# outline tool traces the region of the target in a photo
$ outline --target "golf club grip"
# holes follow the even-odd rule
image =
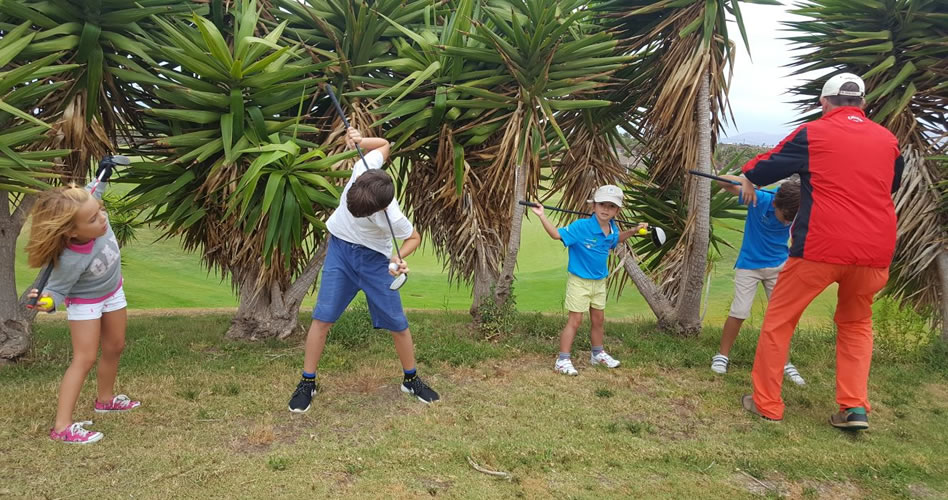
[[[37,289],[37,296],[27,300],[27,306],[35,307],[41,294],[47,283],[50,277],[51,273],[53,269],[53,265],[54,264],[50,263],[45,266],[40,275],[38,283],[35,288]]]
[[[690,174],[715,180],[727,183],[734,185],[740,186],[742,183],[735,181],[718,176],[701,172],[694,170],[688,170]],[[775,191],[764,189],[759,188],[755,188],[756,190],[772,194],[776,193]]]
[[[103,170],[96,179],[90,191],[90,194],[94,194],[100,183],[105,173],[105,170]]]

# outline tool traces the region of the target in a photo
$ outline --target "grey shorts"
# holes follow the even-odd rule
[[[735,291],[730,311],[729,316],[739,319],[746,319],[750,314],[756,294],[758,283],[763,284],[766,295],[769,299],[783,265],[776,267],[753,269],[735,269]]]

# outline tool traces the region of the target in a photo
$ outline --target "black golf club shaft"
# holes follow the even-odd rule
[[[560,208],[551,206],[543,205],[523,200],[520,200],[519,204],[530,207],[535,207],[542,206],[546,209],[551,210],[567,213],[578,215],[589,216],[593,213],[589,213]],[[619,223],[630,225],[638,225],[639,223],[621,220],[617,219],[612,219]]]
[[[701,172],[694,170],[689,170],[690,174],[715,180],[739,186],[742,185],[738,182],[718,176]],[[755,188],[756,190],[772,194],[776,193],[775,191],[764,189],[759,188]]]
[[[347,135],[350,125],[342,108],[330,85],[327,83],[325,87],[336,109],[346,128]],[[399,247],[394,232],[393,227],[387,213],[387,207],[383,212],[391,233],[395,250],[400,262],[402,260]],[[366,168],[368,168],[368,164],[362,151],[358,144],[354,144],[356,149]]]

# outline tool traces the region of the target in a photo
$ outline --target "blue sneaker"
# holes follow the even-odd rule
[[[842,410],[830,417],[830,424],[834,427],[847,430],[865,430],[869,428],[868,417],[864,408],[859,407]]]

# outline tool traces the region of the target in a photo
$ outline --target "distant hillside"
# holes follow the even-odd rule
[[[719,142],[731,144],[743,144],[759,146],[774,146],[780,142],[784,137],[784,135],[760,132],[744,132],[732,136],[722,137]]]

